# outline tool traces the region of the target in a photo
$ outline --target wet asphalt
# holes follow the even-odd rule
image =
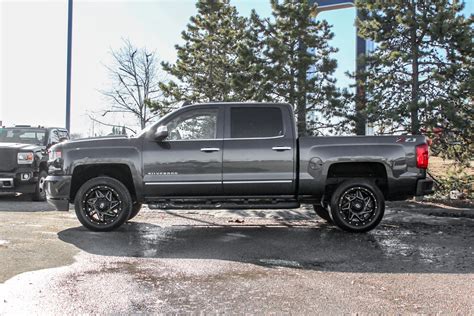
[[[361,313],[474,314],[474,210],[445,209],[403,203],[389,204],[385,218],[377,229],[365,234],[351,234],[343,232],[319,219],[311,209],[259,211],[232,210],[163,212],[145,209],[133,220],[114,232],[94,233],[81,227],[73,212],[56,212],[45,203],[35,203],[9,197],[0,197],[0,283],[0,314],[34,313],[39,314],[92,313],[96,314],[115,313],[263,313],[322,314]]]

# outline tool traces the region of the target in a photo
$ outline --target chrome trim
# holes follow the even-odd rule
[[[13,188],[14,186],[14,179],[12,178],[0,178],[0,188]],[[8,181],[12,184],[10,185],[4,185],[3,183],[4,181]]]
[[[250,184],[255,183],[259,184],[270,183],[291,183],[294,181],[292,180],[257,180],[253,181],[252,180],[248,181],[224,181],[224,184]]]
[[[273,149],[271,150],[278,151],[284,151],[291,150],[292,148],[288,146],[276,146],[271,148]]]
[[[173,140],[169,140],[165,138],[162,142],[181,142],[188,141],[186,142],[202,141],[222,141],[225,139],[221,138],[205,139],[187,139]]]
[[[199,149],[203,152],[213,152],[220,151],[220,148],[207,147]]]
[[[171,182],[145,182],[145,185],[181,185],[200,184],[222,184],[222,182],[220,181],[206,181],[186,182],[182,182],[178,181],[174,182],[170,181]]]
[[[272,139],[276,139],[283,138],[286,136],[284,135],[278,135],[280,136],[266,137],[259,137],[241,138],[225,138],[222,140],[259,140]]]
[[[267,137],[263,137],[243,138],[223,138],[203,139],[188,139],[172,140],[164,139],[163,142],[173,142],[192,141],[214,141],[233,140],[257,140],[276,139],[283,138],[287,135],[278,135],[280,136]]]
[[[196,182],[188,181],[178,181],[172,182],[174,181],[164,182],[145,182],[145,185],[182,185],[203,184],[253,184],[261,184],[282,183],[291,183],[294,181],[292,180],[253,180],[255,181],[249,180],[251,181],[222,181],[224,182],[218,181],[194,181]]]

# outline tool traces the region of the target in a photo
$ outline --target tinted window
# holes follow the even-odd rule
[[[167,124],[169,136],[168,135],[168,140],[184,140],[207,139],[215,139],[217,136],[217,121],[218,109],[201,109],[203,110],[188,111],[176,117]]]
[[[50,144],[54,144],[59,143],[59,135],[58,130],[51,130],[50,134],[50,138],[49,142]]]
[[[55,144],[60,142],[65,139],[69,139],[68,134],[66,130],[57,130],[55,129],[50,131],[50,135],[49,144]]]
[[[43,145],[45,141],[45,137],[46,133],[44,129],[37,129],[39,130],[28,128],[29,129],[13,128],[0,128],[0,142],[6,142],[25,143]]]
[[[267,137],[272,137],[284,135],[284,132],[281,109],[273,107],[261,107],[255,108],[245,107],[239,108],[235,107],[231,109],[231,138],[244,138]]]

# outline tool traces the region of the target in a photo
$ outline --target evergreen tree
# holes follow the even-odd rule
[[[320,128],[331,124],[338,95],[333,75],[337,65],[332,56],[337,50],[329,45],[329,41],[334,36],[327,21],[318,21],[313,16],[313,12],[317,8],[306,0],[271,0],[273,19],[260,19],[254,13],[252,19],[254,34],[263,34],[260,61],[252,74],[263,73],[264,84],[259,85],[260,90],[266,95],[260,95],[258,99],[273,101],[286,102],[294,106],[299,133],[303,135],[308,134],[316,134]],[[259,29],[254,25],[261,25]]]
[[[239,96],[234,92],[232,84],[233,79],[240,71],[236,62],[239,42],[240,44],[245,36],[246,19],[238,15],[236,8],[230,4],[228,0],[198,0],[196,6],[198,11],[196,15],[191,18],[186,30],[181,33],[185,43],[182,45],[176,45],[177,55],[177,60],[174,64],[162,63],[163,69],[175,79],[160,84],[160,88],[170,103],[180,101],[199,102],[222,101],[239,101]]]
[[[424,1],[419,0],[399,1],[362,0],[356,2],[358,9],[362,11],[362,18],[358,20],[359,32],[362,37],[373,40],[376,44],[376,49],[366,60],[367,67],[366,72],[368,102],[367,107],[369,121],[375,122],[382,133],[391,133],[395,132],[419,134],[421,130],[432,130],[439,126],[444,132],[437,144],[451,151],[457,151],[456,146],[448,146],[454,141],[463,143],[458,148],[470,149],[470,154],[461,155],[451,152],[458,160],[465,160],[468,155],[472,158],[472,129],[473,113],[472,106],[473,84],[473,39],[472,17],[467,18],[462,15],[463,4],[457,1],[441,0]]]

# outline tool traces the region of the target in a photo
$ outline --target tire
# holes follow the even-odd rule
[[[314,206],[313,204],[314,210],[319,217],[326,221],[330,223],[332,223],[332,220],[329,212],[328,209],[320,205],[316,204]]]
[[[343,182],[332,194],[330,204],[331,215],[334,223],[344,231],[360,233],[369,231],[373,229],[379,224],[382,219],[384,214],[385,204],[384,196],[380,190],[373,182],[366,179],[356,179]]]
[[[142,205],[142,203],[135,203],[134,205],[133,203],[132,210],[128,219],[129,220],[130,220],[137,216],[137,215],[141,209]]]
[[[48,175],[47,171],[43,170],[41,170],[38,177],[38,181],[36,185],[35,191],[32,195],[32,197],[31,197],[33,201],[46,201],[46,193],[44,189],[44,181],[45,179]]]
[[[111,177],[102,176],[89,180],[82,185],[76,194],[75,201],[75,208],[76,216],[83,226],[93,231],[110,231],[119,227],[129,219],[132,210],[133,202],[130,193],[123,183]]]

